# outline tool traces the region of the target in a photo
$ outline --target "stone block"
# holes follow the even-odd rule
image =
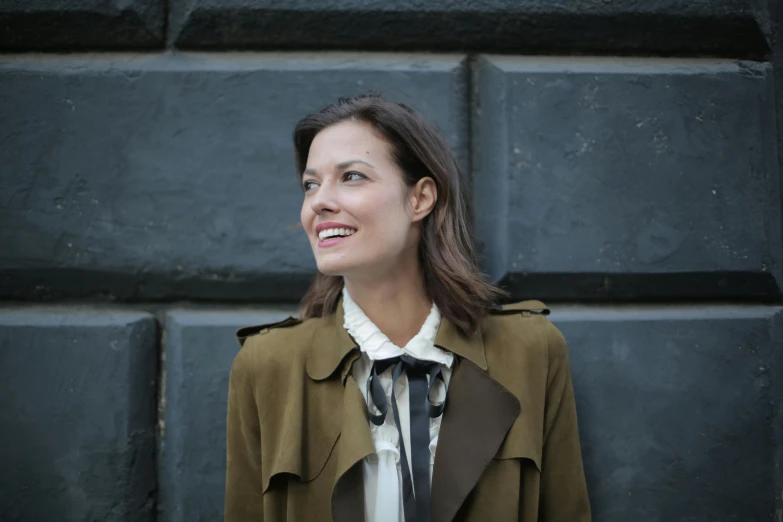
[[[154,299],[185,298],[243,300],[299,300],[316,269],[307,238],[298,225],[303,196],[295,172],[291,134],[299,118],[340,97],[375,89],[417,108],[440,127],[463,159],[467,156],[467,74],[462,56],[383,54],[230,54],[182,54],[155,56],[17,56],[0,58],[0,141],[3,145],[3,161],[0,165],[0,292],[0,297],[35,299],[77,296],[111,299]]]
[[[166,14],[166,0],[70,0],[66,2],[58,0],[33,0],[15,1],[0,2],[0,51],[23,51],[34,50],[65,51],[95,49],[139,49],[162,48],[164,44],[164,30]]]
[[[195,310],[172,310],[166,315],[164,353],[165,392],[163,406],[164,411],[160,452],[160,520],[167,522],[222,520],[225,488],[226,428],[226,413],[230,367],[240,346],[234,334],[239,327],[278,321],[295,314],[295,309],[274,309],[221,311]]]
[[[518,296],[551,299],[647,299],[732,298],[773,301],[780,295],[782,243],[775,113],[771,70],[768,64],[698,60],[483,57],[474,69],[473,180],[478,235],[487,257],[486,270]]]
[[[770,16],[773,21],[774,32],[776,36],[772,56],[774,75],[775,92],[779,129],[783,128],[783,37],[783,2],[770,2]],[[777,451],[776,464],[777,474],[775,487],[778,517],[783,517],[783,407],[778,407],[777,413],[774,424],[777,429]],[[783,349],[779,349],[775,366],[776,378],[776,404],[783,404]],[[778,132],[778,142],[779,171],[783,173],[783,132]]]
[[[773,421],[778,401],[774,400],[773,359],[779,356],[782,337],[780,307],[747,306],[686,307],[556,308],[551,316],[568,342],[579,420],[583,454],[594,518],[603,522],[625,522],[629,520],[686,520],[697,522],[772,520],[774,511],[775,441]]]
[[[155,442],[157,365],[156,326],[153,317],[144,313],[87,308],[39,307],[19,308],[0,308],[0,434],[0,467],[4,471],[0,490],[0,520],[11,522],[50,520],[81,522],[85,520],[151,522],[155,519]]]
[[[359,0],[290,0],[282,3],[275,0],[171,0],[170,38],[174,45],[184,48],[332,49],[415,50],[509,52],[518,54],[607,53],[615,54],[644,53],[675,53],[762,57],[769,51],[770,17],[765,3],[742,0],[698,0],[687,2],[668,0],[652,2],[612,2],[604,0],[524,0],[511,2],[507,0],[410,0],[390,2]]]

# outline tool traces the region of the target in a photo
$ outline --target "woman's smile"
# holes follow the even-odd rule
[[[357,229],[342,223],[334,222],[319,223],[315,228],[315,234],[318,239],[318,247],[329,247],[338,244],[347,239],[356,233]]]
[[[319,239],[318,244],[319,247],[329,247],[340,243],[354,235],[357,231],[357,229],[338,223],[329,223],[319,224],[316,228],[316,233]]]
[[[333,246],[343,242],[343,241],[347,240],[350,236],[338,236],[324,240],[319,240],[318,245],[319,247],[324,248]]]

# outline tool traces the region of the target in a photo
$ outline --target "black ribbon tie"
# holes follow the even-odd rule
[[[429,426],[429,419],[442,415],[446,404],[446,398],[439,404],[432,403],[429,397],[437,379],[445,384],[440,364],[432,361],[423,361],[408,355],[374,361],[367,382],[367,396],[378,411],[375,415],[370,407],[369,416],[372,423],[380,427],[384,422],[388,408],[388,399],[380,382],[379,375],[392,366],[392,397],[391,401],[394,420],[399,434],[402,474],[403,503],[406,522],[427,522],[431,521]],[[403,374],[407,374],[409,393],[411,461],[413,473],[409,468],[394,387],[397,381]]]

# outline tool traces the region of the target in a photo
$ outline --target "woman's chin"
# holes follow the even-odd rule
[[[368,267],[360,264],[359,265],[355,264],[340,262],[330,262],[332,263],[322,262],[317,265],[319,272],[327,276],[338,276],[345,277],[353,275],[362,274],[366,272]]]
[[[325,263],[321,264],[318,264],[318,271],[324,275],[329,276],[344,276],[345,272],[347,268],[344,264],[340,263]]]

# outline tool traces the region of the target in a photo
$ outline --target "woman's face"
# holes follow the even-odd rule
[[[390,156],[389,146],[368,124],[352,121],[345,121],[326,128],[317,134],[310,147],[306,168],[302,177],[304,200],[301,212],[301,221],[310,241],[319,271],[326,275],[359,276],[389,274],[395,267],[404,266],[405,255],[416,257],[419,238],[418,227],[413,225],[419,218],[411,208],[411,195],[403,180],[403,173]]]

